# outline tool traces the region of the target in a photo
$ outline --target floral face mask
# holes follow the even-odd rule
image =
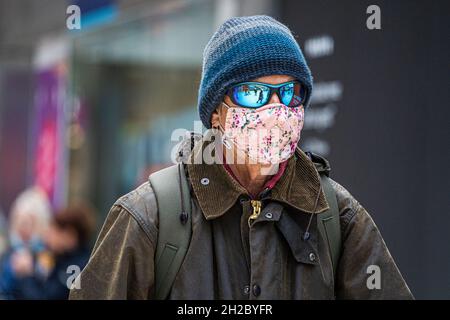
[[[225,146],[230,150],[233,143],[238,150],[244,152],[252,160],[256,163],[265,164],[278,164],[290,158],[294,153],[299,140],[304,121],[304,109],[302,105],[295,107],[287,107],[286,105],[279,103],[268,104],[256,109],[237,107],[230,107],[224,103],[228,110],[225,123],[225,128],[221,128],[223,132],[222,140]]]

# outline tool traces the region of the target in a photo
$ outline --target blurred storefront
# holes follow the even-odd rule
[[[230,16],[265,12],[270,13],[274,6],[271,0],[248,0],[244,1],[228,0],[217,1],[205,0],[173,1],[103,1],[101,8],[95,8],[90,1],[88,24],[79,31],[71,32],[70,83],[70,103],[71,107],[68,131],[70,154],[68,165],[68,200],[77,198],[88,199],[97,206],[102,215],[106,215],[114,199],[147,180],[150,173],[171,163],[171,153],[180,139],[171,137],[174,129],[202,131],[201,123],[193,124],[197,119],[197,92],[200,79],[203,48],[218,25]]]
[[[102,215],[106,214],[114,199],[146,180],[149,173],[170,163],[172,147],[179,141],[170,141],[173,129],[202,130],[201,125],[195,128],[197,92],[200,79],[203,48],[218,25],[230,16],[274,12],[274,1],[270,0],[149,0],[82,0],[37,2],[22,0],[8,4],[0,3],[0,29],[9,31],[0,34],[0,151],[9,157],[0,157],[0,206],[7,213],[16,195],[31,185],[38,185],[46,192],[55,210],[77,199],[84,199],[94,204]],[[81,10],[81,29],[70,30],[67,26],[71,5],[77,5]]]
[[[70,178],[69,191],[70,196],[90,199],[99,206],[100,211],[106,213],[112,200],[146,180],[150,172],[170,163],[170,151],[175,142],[170,141],[172,131],[177,128],[191,129],[196,118],[196,92],[200,76],[202,51],[214,27],[214,3],[209,1],[185,1],[147,8],[139,13],[126,15],[110,24],[73,35],[72,69],[73,109],[70,128],[71,142]]]

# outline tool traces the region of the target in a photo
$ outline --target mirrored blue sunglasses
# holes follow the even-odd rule
[[[281,103],[289,107],[296,107],[304,103],[306,96],[306,90],[299,81],[292,81],[274,85],[257,82],[244,82],[233,86],[227,93],[233,103],[239,106],[249,108],[258,108],[263,106],[269,102],[273,94],[276,93]]]

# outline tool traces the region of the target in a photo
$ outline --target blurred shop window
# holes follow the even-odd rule
[[[215,4],[210,1],[176,1],[164,4],[143,6],[139,13],[120,13],[114,24],[107,27],[77,34],[74,41],[72,84],[76,101],[81,102],[77,112],[83,113],[82,124],[76,123],[77,131],[82,133],[84,142],[72,144],[77,146],[71,152],[69,187],[70,196],[86,198],[96,204],[100,212],[106,212],[114,199],[130,190],[147,179],[148,173],[170,164],[171,148],[177,143],[170,140],[172,131],[179,128],[194,130],[194,121],[197,117],[197,92],[200,79],[203,48],[214,30]]]

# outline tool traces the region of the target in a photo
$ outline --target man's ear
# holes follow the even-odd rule
[[[218,108],[219,110],[220,106],[214,110],[211,116],[211,127],[216,129],[219,128],[220,122],[220,118]]]

